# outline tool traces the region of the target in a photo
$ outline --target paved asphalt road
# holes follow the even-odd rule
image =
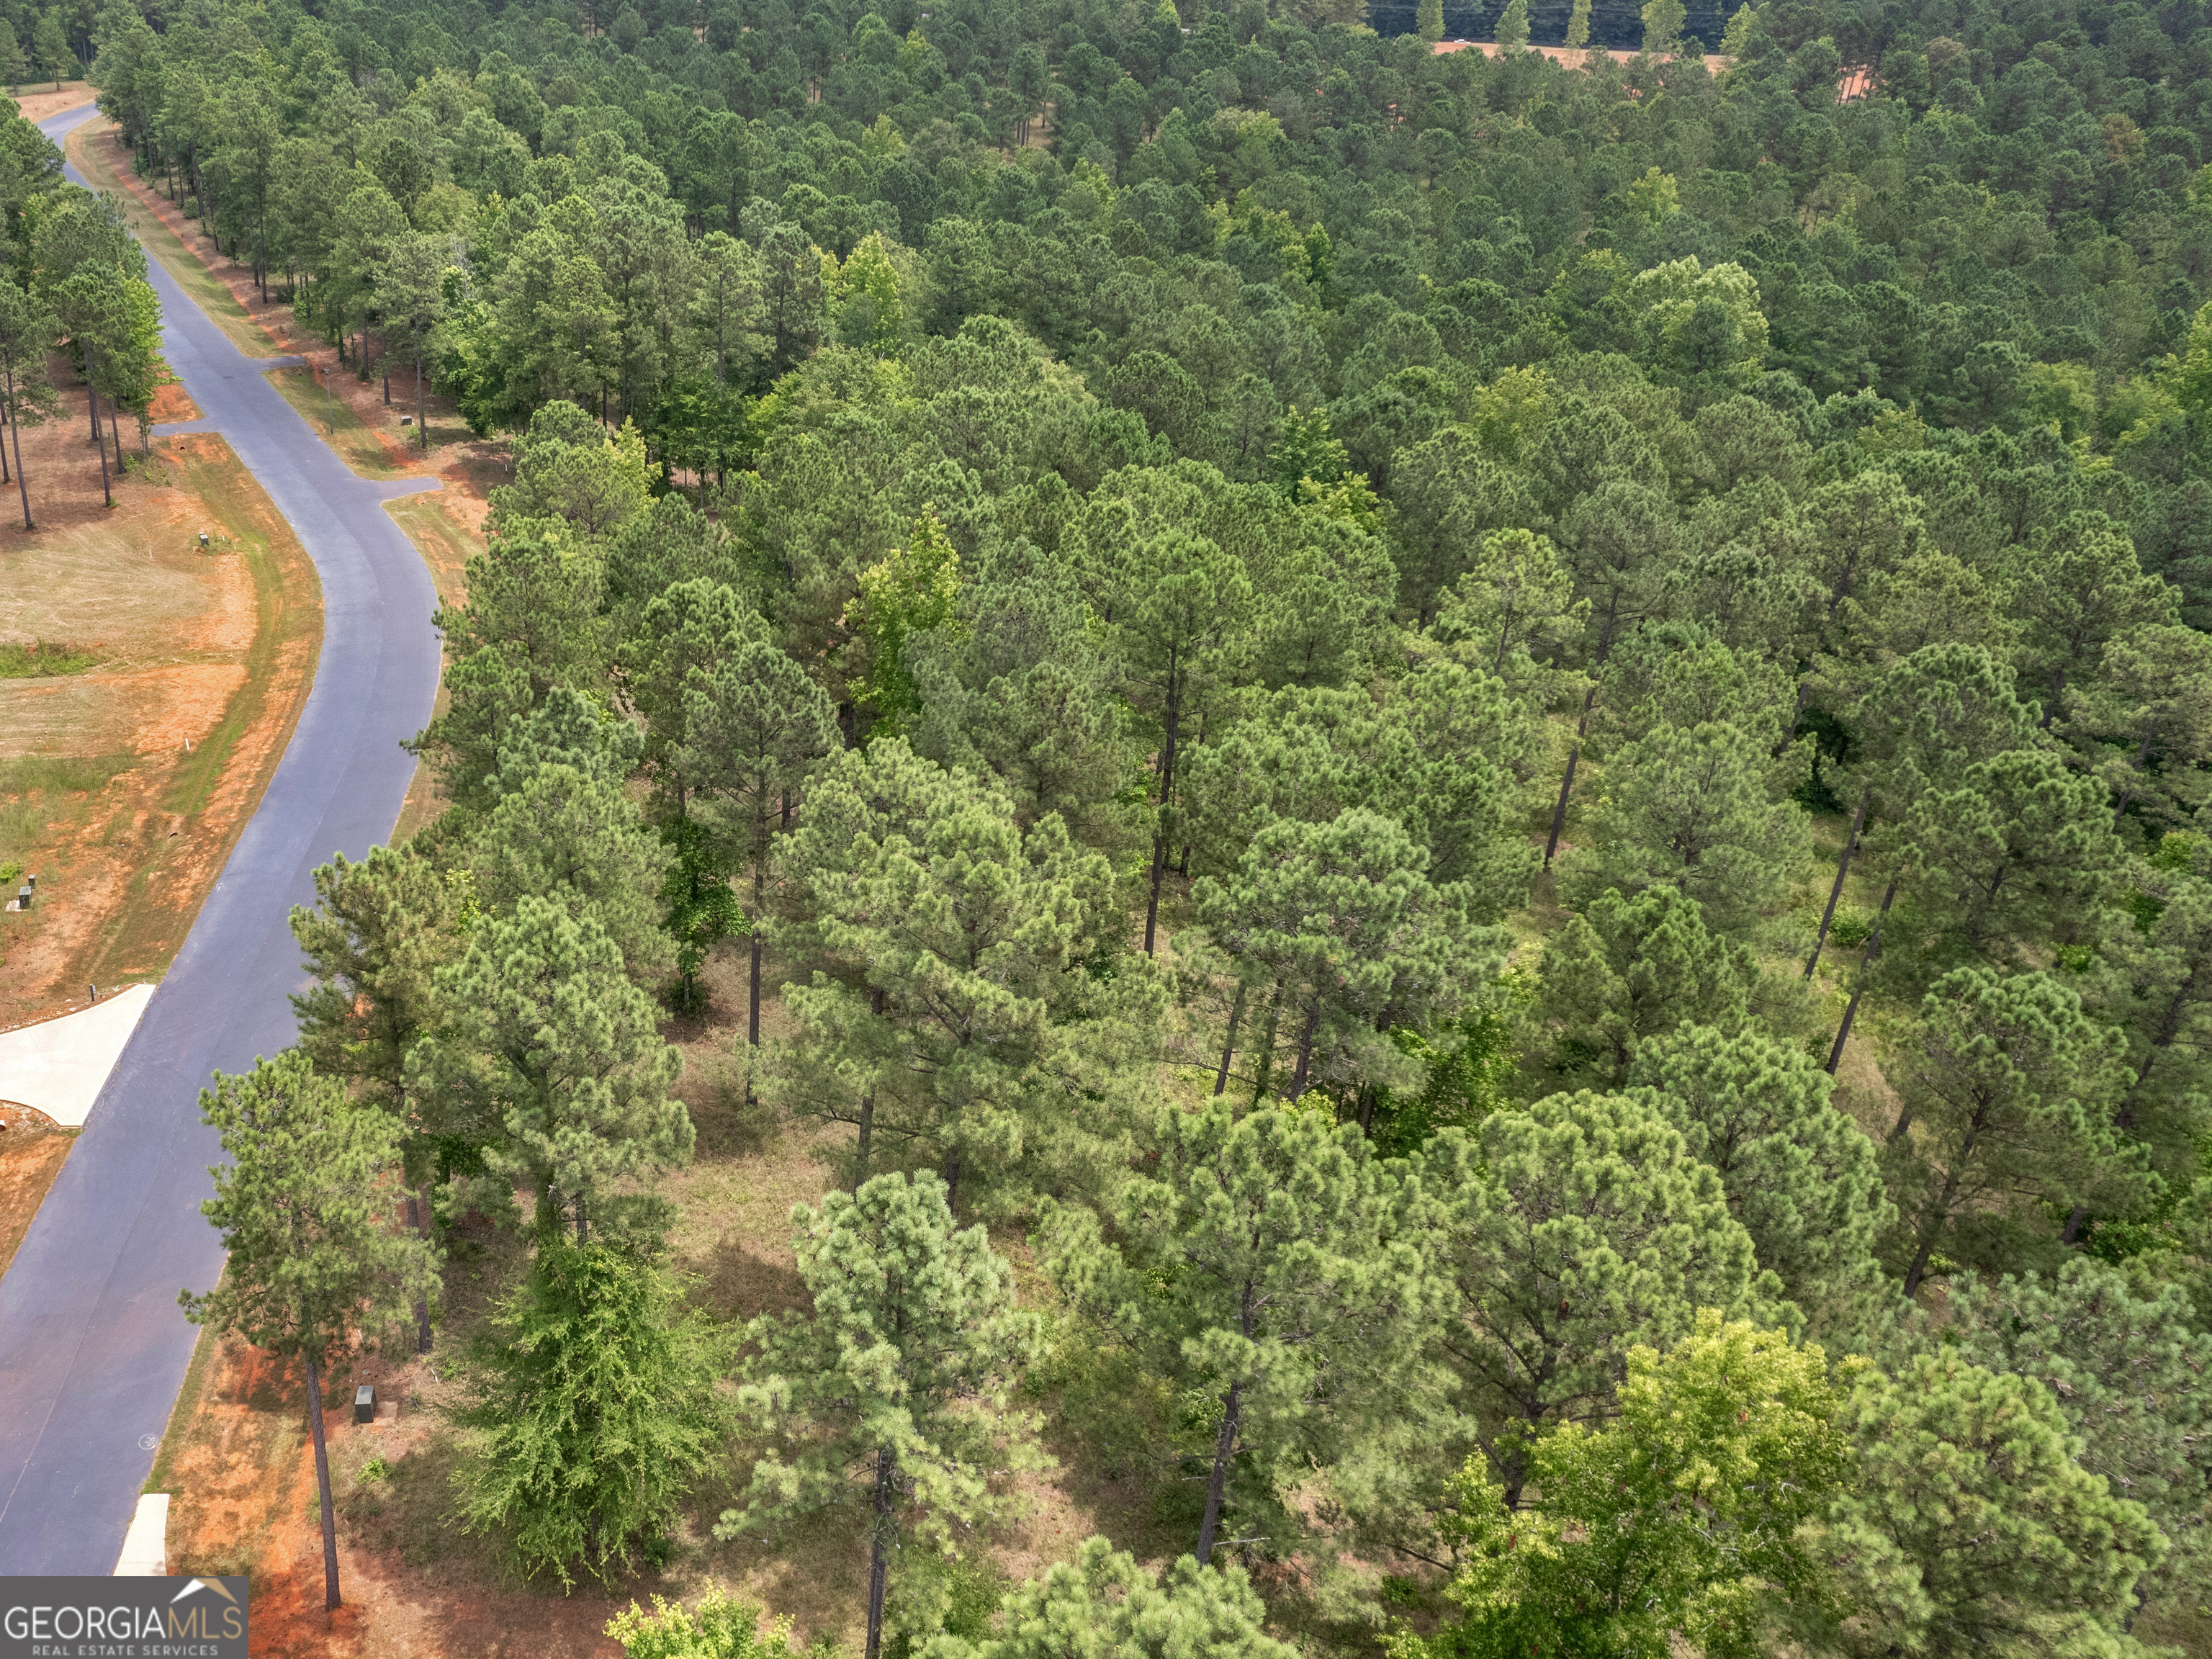
[[[179,1287],[210,1288],[222,1265],[218,1238],[198,1212],[220,1147],[195,1106],[212,1069],[239,1071],[288,1044],[295,1030],[286,995],[304,980],[286,915],[312,896],[311,872],[340,849],[356,858],[392,830],[414,764],[398,745],[428,719],[440,668],[431,581],[416,550],[378,503],[434,484],[376,484],[356,478],[264,378],[265,363],[245,357],[155,262],[150,276],[164,307],[164,353],[211,427],[223,434],[294,529],[320,573],[325,629],[314,684],[295,733],[262,800],[94,1107],[91,1118],[0,1286],[0,1574],[110,1574],[187,1365],[195,1334],[176,1305]],[[88,106],[40,124],[56,140],[93,114]]]

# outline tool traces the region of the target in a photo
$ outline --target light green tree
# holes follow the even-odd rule
[[[331,1359],[398,1319],[401,1310],[436,1287],[439,1259],[428,1242],[395,1225],[399,1127],[389,1115],[351,1103],[341,1081],[318,1075],[304,1054],[290,1048],[241,1075],[222,1075],[199,1097],[202,1117],[219,1132],[228,1163],[210,1167],[216,1194],[200,1207],[223,1237],[228,1260],[220,1283],[206,1294],[179,1293],[187,1319],[304,1367],[321,1517],[326,1609],[340,1606],[338,1566],[325,1427],[321,1377]]]
[[[436,975],[437,993],[452,1013],[408,1058],[409,1087],[456,1097],[490,1132],[487,1160],[495,1171],[525,1180],[537,1197],[540,1227],[551,1227],[564,1206],[571,1212],[580,1242],[587,1237],[587,1203],[611,1180],[689,1161],[695,1134],[684,1107],[667,1094],[681,1069],[681,1054],[660,1039],[653,1001],[623,975],[619,951],[590,909],[526,893],[510,916],[486,920],[471,931],[465,955]]]
[[[1102,1536],[1085,1539],[1073,1561],[1056,1563],[1007,1593],[1001,1602],[1001,1633],[974,1642],[956,1636],[935,1635],[921,1650],[923,1659],[1061,1659],[1073,1653],[1114,1659],[1170,1659],[1202,1653],[1211,1659],[1291,1659],[1297,1650],[1265,1633],[1267,1610],[1241,1566],[1200,1567],[1194,1557],[1182,1556],[1158,1577]]]
[[[761,1431],[781,1441],[756,1462],[740,1506],[724,1512],[715,1531],[722,1538],[858,1500],[867,1504],[870,1557],[866,1659],[879,1659],[891,1570],[910,1537],[934,1553],[957,1554],[964,1534],[1005,1513],[1007,1499],[992,1487],[994,1475],[1041,1468],[1033,1415],[1008,1409],[1012,1386],[1039,1348],[1036,1317],[1017,1308],[1012,1267],[992,1250],[983,1226],[955,1231],[944,1183],[927,1174],[882,1176],[793,1212],[799,1270],[814,1304],[811,1315],[763,1316],[750,1325],[740,1408]],[[927,1631],[932,1608],[901,1609],[905,1628]]]
[[[759,1629],[763,1613],[759,1607],[730,1596],[718,1587],[712,1587],[690,1608],[654,1594],[653,1612],[647,1614],[635,1601],[610,1620],[605,1633],[623,1645],[625,1659],[790,1659],[788,1621],[780,1621],[763,1637]]]
[[[1852,1446],[1837,1423],[1840,1405],[1821,1351],[1701,1309],[1693,1330],[1663,1354],[1643,1345],[1628,1351],[1617,1419],[1594,1431],[1571,1422],[1549,1429],[1531,1449],[1531,1475],[1540,1497],[1516,1510],[1480,1459],[1471,1460],[1455,1483],[1457,1508],[1449,1528],[1461,1564],[1447,1592],[1465,1619],[1428,1641],[1402,1637],[1388,1645],[1393,1659],[1519,1659],[1531,1652],[1594,1659],[1667,1655],[1680,1641],[1718,1659],[1762,1654],[1778,1613],[1795,1603],[1820,1606],[1826,1567],[1804,1534],[1850,1486]]]
[[[19,94],[21,82],[30,65],[12,24],[0,21],[0,79],[7,82],[11,95]]]
[[[1529,28],[1528,0],[1509,0],[1495,27],[1496,42],[1508,52],[1525,49],[1528,42]]]
[[[1902,1219],[1904,1294],[1915,1295],[1940,1244],[1953,1260],[2004,1262],[2040,1234],[2037,1211],[2054,1204],[2062,1216],[2075,1201],[2128,1193],[2141,1179],[2131,1162],[2120,1157],[2112,1121],[2113,1106],[2129,1082],[2124,1035],[2089,1020],[2075,990],[2051,975],[2037,972],[2003,976],[1984,968],[1963,968],[1938,980],[1922,1003],[1922,1030],[1889,1073],[1902,1105],[1887,1144],[1888,1174]]]
[[[859,647],[861,666],[857,677],[859,698],[873,710],[884,736],[897,734],[919,710],[919,700],[904,645],[910,635],[953,624],[961,561],[933,507],[927,506],[913,524],[908,544],[858,573],[859,595],[847,605],[842,623]]]
[[[1786,1045],[1753,1028],[1729,1033],[1708,1026],[1686,1024],[1639,1042],[1627,1077],[1682,1134],[1689,1152],[1720,1174],[1732,1212],[1751,1235],[1761,1267],[1775,1272],[1817,1334],[1863,1346],[1879,1323],[1890,1297],[1875,1252],[1895,1221],[1873,1143],[1831,1100],[1834,1080],[1801,1048]]]
[[[684,1309],[682,1281],[648,1254],[599,1240],[573,1243],[555,1232],[541,1239],[526,1282],[500,1305],[471,1353],[464,1401],[451,1411],[465,1453],[453,1476],[458,1516],[466,1530],[492,1534],[523,1575],[552,1574],[568,1589],[580,1570],[605,1583],[634,1570],[638,1551],[665,1537],[690,1485],[720,1462],[734,1416],[717,1382],[731,1346],[702,1310]]]
[[[1677,47],[1687,15],[1681,0],[1646,0],[1641,12],[1643,25],[1642,50],[1655,54],[1673,52]]]
[[[1273,1534],[1299,1524],[1282,1498],[1316,1468],[1389,1458],[1409,1446],[1428,1397],[1423,1352],[1443,1310],[1443,1291],[1419,1239],[1398,1223],[1409,1194],[1404,1166],[1376,1158],[1357,1127],[1267,1104],[1239,1117],[1225,1101],[1200,1110],[1164,1109],[1154,1133],[1154,1149],[1109,1196],[1104,1209],[1113,1243],[1091,1210],[1068,1206],[1048,1211],[1049,1271],[1068,1301],[1180,1391],[1211,1396],[1211,1446],[1199,1452],[1208,1474],[1194,1556],[1204,1567],[1219,1540],[1224,1516]],[[1374,1477],[1353,1469],[1346,1484],[1356,1490]]]
[[[1814,1543],[1840,1567],[1840,1603],[1852,1616],[1821,1644],[1853,1656],[1907,1651],[1938,1659],[2141,1651],[2123,1634],[2138,1577],[2164,1554],[2163,1539],[2141,1505],[2117,1495],[2075,1460],[2068,1424],[2043,1384],[2023,1376],[1994,1374],[1947,1350],[1917,1358],[1893,1378],[1872,1369],[1862,1375],[1839,1419],[1857,1446],[1857,1477]]]

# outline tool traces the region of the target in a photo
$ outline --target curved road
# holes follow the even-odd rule
[[[197,1095],[214,1068],[238,1072],[291,1042],[296,1028],[285,995],[302,982],[300,955],[286,925],[290,906],[312,900],[311,871],[339,850],[356,858],[392,830],[415,763],[398,746],[428,721],[440,670],[433,585],[416,550],[379,503],[439,485],[433,480],[380,484],[356,478],[264,378],[268,362],[246,358],[155,261],[150,275],[163,305],[163,350],[211,429],[221,431],[294,529],[320,574],[325,626],[314,683],[295,735],[261,801],[94,1108],[91,1118],[0,1285],[0,1574],[109,1574],[187,1366],[195,1335],[176,1305],[179,1287],[210,1288],[222,1267],[218,1237],[198,1212],[220,1146],[197,1114]],[[94,113],[88,106],[39,124],[55,141]]]

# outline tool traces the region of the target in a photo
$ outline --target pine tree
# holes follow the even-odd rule
[[[1706,928],[1698,903],[1671,887],[1657,887],[1632,898],[1610,890],[1594,900],[1547,943],[1539,967],[1538,1017],[1556,1033],[1560,1069],[1574,1075],[1584,1071],[1607,1086],[1623,1080],[1640,1040],[1687,1022],[1731,1031],[1745,1018],[1759,972],[1750,951]]]
[[[1732,931],[1781,899],[1809,844],[1807,814],[1792,802],[1770,799],[1771,751],[1733,724],[1707,722],[1686,729],[1664,724],[1621,750],[1607,764],[1608,794],[1593,824],[1593,848],[1571,860],[1566,878],[1571,887],[1588,892],[1617,890],[1632,895],[1660,884],[1673,885],[1698,902],[1715,927]]]
[[[1680,1639],[1710,1655],[1756,1655],[1779,1607],[1820,1605],[1826,1572],[1803,1534],[1850,1486],[1851,1444],[1835,1423],[1840,1405],[1819,1348],[1793,1348],[1786,1335],[1723,1320],[1711,1309],[1699,1310],[1693,1332],[1664,1355],[1642,1346],[1628,1352],[1618,1419],[1594,1433],[1571,1424],[1550,1428],[1531,1449],[1531,1472],[1540,1498],[1514,1510],[1480,1458],[1470,1462],[1455,1483],[1457,1504],[1449,1530],[1460,1566],[1446,1592],[1465,1619],[1430,1641],[1392,1644],[1393,1659],[1524,1659],[1530,1652],[1592,1659],[1666,1652]]]
[[[1615,1389],[1630,1347],[1668,1344],[1690,1334],[1698,1307],[1772,1324],[1783,1312],[1780,1280],[1759,1270],[1752,1239],[1731,1214],[1720,1176],[1690,1155],[1679,1133],[1643,1100],[1586,1092],[1550,1097],[1524,1111],[1493,1114],[1471,1137],[1446,1130],[1424,1158],[1424,1187],[1436,1197],[1457,1307],[1442,1340],[1470,1433],[1487,1455],[1510,1504],[1520,1501],[1533,1439],[1559,1422],[1601,1420],[1613,1414]],[[1429,1455],[1450,1449],[1450,1437],[1439,1437]]]
[[[2140,1174],[2119,1153],[2111,1121],[2112,1108],[2128,1082],[2124,1035],[2088,1020],[2075,990],[2046,973],[2002,976],[1988,969],[1966,968],[1947,975],[1923,1000],[1923,1030],[1904,1062],[1889,1071],[1903,1105],[1887,1143],[1888,1173],[1904,1228],[1905,1295],[1915,1295],[1939,1244],[1955,1259],[1975,1261],[2008,1255],[2036,1231],[2036,1209],[2055,1204],[2062,1216],[2071,1204],[2104,1194],[2121,1197],[2140,1188]]]
[[[2114,1122],[2124,1133],[2148,1147],[2170,1181],[2190,1177],[2208,1111],[2208,1065],[2212,1065],[2212,884],[2194,873],[2166,868],[2163,848],[2149,875],[2156,915],[2112,929],[2100,942],[2097,963],[2082,994],[2092,1014],[2127,1034],[2127,1062],[2134,1076],[2115,1108]]]
[[[494,1534],[522,1574],[552,1573],[568,1590],[580,1570],[606,1583],[634,1569],[638,1550],[666,1535],[685,1490],[719,1460],[733,1415],[716,1384],[729,1348],[702,1311],[684,1310],[682,1282],[647,1255],[600,1240],[573,1244],[556,1233],[541,1239],[527,1281],[501,1304],[471,1353],[465,1402],[453,1410],[466,1455],[454,1478],[459,1516],[466,1530]]]
[[[357,864],[339,854],[313,872],[317,906],[293,908],[289,924],[315,984],[290,998],[299,1025],[299,1047],[320,1073],[349,1081],[360,1099],[390,1114],[400,1131],[409,1222],[427,1237],[431,1226],[429,1185],[443,1164],[468,1145],[474,1123],[447,1121],[435,1097],[426,1099],[407,1087],[407,1054],[444,1017],[434,977],[461,950],[462,885],[416,851],[378,846]],[[428,1353],[432,1341],[428,1302],[417,1302],[417,1351]]]
[[[59,322],[42,300],[9,281],[0,283],[0,384],[4,384],[6,402],[4,410],[9,431],[4,435],[13,445],[13,469],[19,492],[25,531],[33,528],[21,453],[21,428],[24,423],[38,422],[52,402],[46,359],[60,331]]]
[[[1641,13],[1643,27],[1642,51],[1651,55],[1671,52],[1677,46],[1687,15],[1681,0],[1645,0]]]
[[[655,1005],[622,971],[619,952],[587,905],[572,910],[554,900],[525,895],[511,916],[480,921],[471,932],[465,956],[437,975],[437,993],[451,1012],[446,1024],[410,1055],[409,1086],[444,1092],[477,1121],[493,1170],[526,1180],[538,1200],[539,1225],[550,1226],[564,1206],[571,1211],[580,1242],[587,1237],[587,1203],[610,1180],[688,1162],[695,1135],[684,1106],[667,1096],[681,1068],[681,1054],[659,1039]]]
[[[766,1056],[770,1094],[796,1111],[856,1125],[862,1179],[878,1128],[939,1161],[949,1190],[970,1172],[992,1187],[1004,1182],[1053,1135],[1105,1131],[1097,1098],[1071,1123],[1070,1102],[1091,1095],[1103,1060],[1097,1023],[1082,1018],[1097,1000],[1079,969],[1118,915],[1105,860],[1075,848],[1055,817],[1021,834],[1005,797],[964,774],[946,773],[892,738],[840,755],[817,780],[788,857],[803,915],[787,936],[794,948],[817,947],[837,970],[785,991],[797,1030]]]
[[[657,902],[672,863],[671,850],[646,823],[620,781],[601,769],[559,760],[502,768],[501,794],[466,854],[480,902],[496,911],[509,911],[526,897],[535,896],[584,915],[617,946],[626,973],[637,979],[655,979],[672,966],[673,947]]]
[[[216,1193],[201,1208],[223,1237],[228,1260],[221,1282],[205,1295],[179,1294],[187,1318],[280,1358],[303,1361],[321,1514],[326,1609],[340,1605],[337,1559],[323,1412],[322,1376],[333,1357],[348,1352],[358,1334],[372,1338],[415,1298],[434,1290],[439,1262],[429,1242],[394,1225],[399,1129],[389,1115],[349,1103],[342,1083],[317,1074],[303,1053],[290,1048],[239,1076],[216,1075],[215,1086],[199,1096],[203,1119],[219,1131],[229,1164],[210,1166]]]
[[[709,680],[748,644],[766,642],[769,629],[759,613],[729,585],[704,576],[672,584],[647,600],[635,628],[617,654],[617,671],[647,730],[641,758],[653,773],[665,810],[679,818],[687,815],[696,764],[685,764],[684,753],[692,738],[686,703],[696,684]]]
[[[1863,1345],[1889,1300],[1875,1252],[1897,1217],[1883,1188],[1875,1146],[1831,1100],[1834,1080],[1807,1054],[1753,1029],[1729,1035],[1709,1026],[1685,1025],[1639,1043],[1627,1079],[1682,1134],[1689,1153],[1720,1174],[1731,1212],[1751,1235],[1761,1267],[1774,1271],[1816,1334]]]
[[[1574,0],[1565,36],[1565,44],[1568,51],[1581,53],[1587,48],[1590,30],[1590,0]]]
[[[1498,44],[1508,52],[1526,49],[1529,35],[1528,0],[1509,0],[1496,25],[1495,36]]]
[[[20,94],[21,82],[30,66],[12,24],[0,19],[0,80],[6,81],[11,96]]]
[[[1954,788],[1933,787],[1921,797],[1900,832],[1899,861],[1907,871],[1905,890],[1919,901],[1925,916],[1919,957],[1934,965],[1983,957],[2005,963],[2024,947],[2090,929],[2112,896],[2124,866],[2124,851],[2112,827],[2109,796],[2102,782],[2070,767],[2063,756],[2045,750],[2014,750],[1966,769]]]
[[[1171,1659],[1203,1653],[1209,1659],[1293,1659],[1297,1650],[1265,1634],[1266,1609],[1241,1565],[1202,1569],[1191,1555],[1178,1559],[1158,1579],[1102,1536],[1085,1540],[1073,1561],[1054,1563],[1041,1575],[1014,1588],[1001,1601],[1003,1633],[974,1642],[952,1635],[936,1635],[921,1650],[922,1659],[1062,1659],[1070,1653],[1113,1655],[1115,1659]]]
[[[60,92],[63,81],[78,72],[79,64],[69,42],[59,9],[50,9],[40,15],[34,27],[33,50],[41,72],[54,81],[54,91]]]
[[[1317,1083],[1369,1119],[1378,1089],[1410,1084],[1404,1057],[1387,1035],[1395,1029],[1420,1030],[1453,1012],[1472,987],[1494,975],[1506,953],[1502,933],[1468,927],[1464,894],[1428,883],[1425,854],[1393,819],[1355,808],[1320,824],[1279,819],[1260,832],[1228,881],[1200,880],[1193,891],[1202,921],[1234,960],[1244,982],[1269,987],[1268,1024],[1289,1037],[1293,1055],[1282,1092],[1292,1103]]]
[[[1395,1219],[1408,1194],[1403,1166],[1377,1160],[1356,1127],[1267,1105],[1241,1116],[1220,1101],[1200,1111],[1163,1110],[1153,1152],[1108,1200],[1105,1218],[1119,1243],[1110,1243],[1089,1210],[1048,1212],[1049,1268],[1066,1297],[1179,1391],[1206,1395],[1214,1403],[1210,1447],[1191,1449],[1209,1470],[1194,1555],[1204,1567],[1219,1540],[1224,1515],[1273,1534],[1297,1524],[1281,1498],[1316,1468],[1389,1457],[1419,1431],[1407,1408],[1422,1399],[1423,1350],[1442,1311],[1442,1290],[1420,1246]]]
[[[1842,1604],[1852,1619],[1828,1638],[1842,1652],[1871,1656],[1903,1650],[1938,1658],[2130,1650],[2122,1634],[2137,1577],[2163,1554],[2163,1540],[2141,1505],[2111,1492],[2105,1481],[2075,1462],[2066,1422],[2046,1389],[2031,1378],[1993,1374],[1948,1351],[1918,1358],[1893,1379],[1874,1370],[1863,1374],[1840,1419],[1857,1445],[1857,1477],[1815,1544],[1840,1566]]]
[[[2197,1328],[2188,1298],[2178,1285],[2146,1285],[2105,1263],[2077,1256],[2051,1277],[2007,1275],[1995,1283],[1964,1277],[1951,1286],[1945,1345],[1960,1358],[1991,1371],[2033,1378],[2047,1388],[2069,1433],[2081,1439],[2076,1462],[2117,1493],[2142,1504],[2168,1542],[2166,1559],[2137,1586],[2145,1600],[2186,1594],[2212,1571],[2212,1526],[2204,1504],[2212,1471],[2212,1337]]]
[[[1417,10],[1415,33],[1422,41],[1432,44],[1443,39],[1444,23],[1442,0],[1419,0]]]
[[[708,799],[711,818],[729,838],[750,875],[750,903],[745,916],[750,944],[748,1045],[756,1054],[759,1045],[763,943],[769,927],[769,895],[779,866],[775,854],[813,762],[839,747],[835,708],[817,683],[783,652],[763,641],[749,640],[710,671],[687,675],[682,698],[686,742],[671,759]]]
[[[1040,1467],[1032,1416],[1007,1411],[1012,1380],[1038,1351],[1036,1318],[1016,1309],[1012,1267],[992,1251],[981,1225],[955,1231],[944,1183],[927,1174],[883,1176],[793,1211],[799,1273],[813,1300],[813,1314],[758,1317],[745,1331],[753,1349],[739,1394],[740,1410],[789,1450],[771,1449],[756,1462],[741,1507],[725,1511],[715,1530],[721,1538],[860,1499],[867,1502],[871,1558],[866,1659],[880,1659],[890,1572],[909,1534],[938,1553],[957,1553],[961,1534],[998,1516],[1006,1502],[990,1488],[994,1475]]]
[[[2114,827],[2123,823],[2131,806],[2172,823],[2191,814],[2204,799],[2195,781],[2212,753],[2212,640],[2192,628],[2174,624],[2142,626],[2106,642],[2094,684],[2086,690],[2078,686],[2070,696],[2066,735],[2087,755],[2115,797]]]
[[[2177,622],[2179,591],[2160,577],[2143,573],[2130,536],[2100,512],[2074,513],[2030,545],[2011,549],[2012,610],[2024,624],[2019,667],[2024,682],[2036,687],[2042,696],[2044,725],[2050,726],[2063,714],[2069,688],[2097,667],[2106,643],[2142,626],[2168,626]]]

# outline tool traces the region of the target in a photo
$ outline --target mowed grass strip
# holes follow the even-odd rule
[[[125,220],[149,252],[246,356],[259,357],[283,355],[282,347],[254,323],[232,291],[173,228],[141,198],[122,175],[109,146],[90,141],[110,134],[114,124],[103,116],[85,123],[66,137],[64,152],[95,190],[109,191],[118,199]]]

